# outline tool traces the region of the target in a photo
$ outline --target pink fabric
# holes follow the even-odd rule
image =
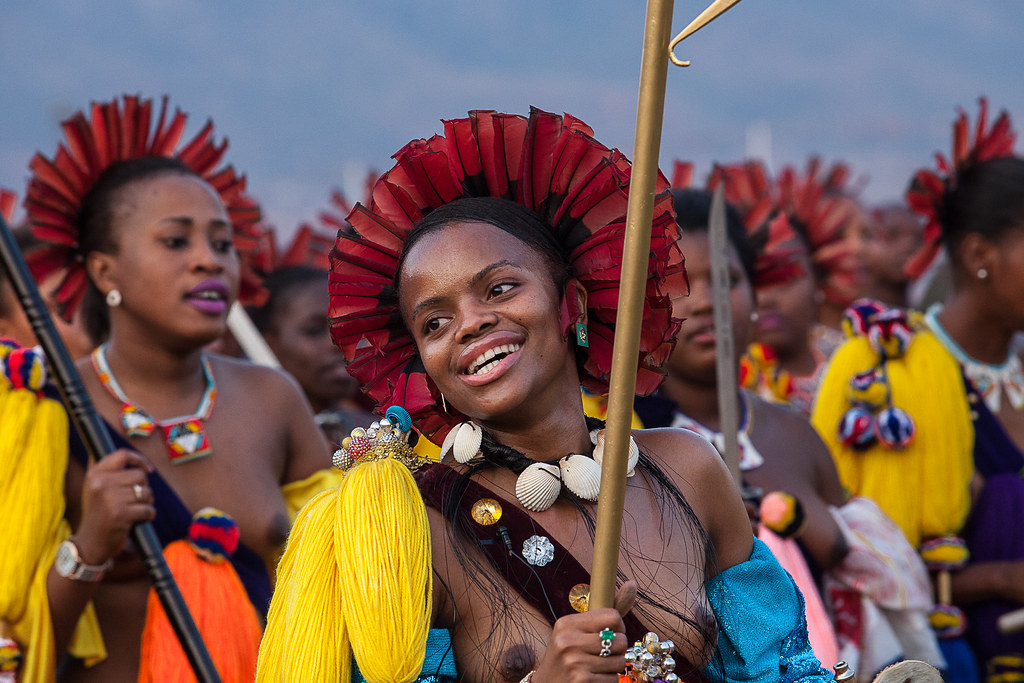
[[[769,548],[780,564],[792,577],[803,595],[810,642],[813,652],[825,668],[830,667],[839,660],[839,650],[834,630],[810,571],[796,542],[791,539],[784,539],[762,525],[759,530],[758,536]]]

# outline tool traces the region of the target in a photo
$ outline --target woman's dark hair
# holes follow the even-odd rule
[[[956,174],[952,187],[946,191],[939,213],[942,230],[942,238],[952,257],[956,258],[956,249],[967,234],[977,233],[991,241],[997,241],[1012,229],[1024,230],[1024,157],[1003,157],[969,165]]]
[[[468,221],[485,223],[501,229],[528,245],[547,260],[556,285],[561,289],[572,276],[569,259],[550,228],[537,213],[513,201],[494,197],[467,197],[452,201],[430,212],[413,227],[406,238],[396,272],[396,285],[407,255],[420,239],[455,222],[464,222]]]
[[[106,169],[83,198],[76,221],[78,229],[79,253],[84,256],[94,251],[115,254],[118,246],[113,238],[112,226],[120,200],[119,191],[130,183],[149,179],[160,175],[171,174],[199,177],[187,164],[174,157],[152,156],[116,162]],[[109,313],[103,299],[103,295],[89,279],[82,303],[83,322],[92,343],[98,345],[106,340],[110,331]]]
[[[268,292],[268,297],[265,303],[259,307],[250,307],[248,311],[253,322],[259,331],[264,333],[272,329],[277,316],[285,304],[296,290],[311,284],[318,284],[326,288],[328,279],[328,271],[310,266],[295,265],[282,268],[274,272],[263,281],[263,286]]]
[[[677,215],[677,221],[681,231],[685,234],[708,232],[713,192],[696,189],[684,189],[682,190],[673,190],[674,207]],[[742,219],[734,206],[726,203],[726,225],[729,242],[736,251],[749,282],[753,283],[754,279],[757,250],[748,237]]]

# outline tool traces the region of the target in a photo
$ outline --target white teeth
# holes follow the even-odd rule
[[[209,300],[222,300],[222,296],[219,292],[206,290],[208,291],[201,291],[193,295],[194,298]]]
[[[490,361],[496,356],[500,354],[507,355],[518,351],[522,346],[518,344],[506,344],[497,346],[487,350],[478,356],[468,367],[466,373],[473,375],[481,375],[485,374],[497,366],[501,359]]]

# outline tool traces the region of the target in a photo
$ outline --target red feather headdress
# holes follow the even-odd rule
[[[909,207],[927,219],[924,237],[925,243],[906,266],[905,271],[912,278],[920,277],[928,268],[941,250],[942,228],[940,217],[945,195],[955,181],[956,173],[969,165],[1001,157],[1012,156],[1016,137],[1007,112],[1003,111],[990,129],[986,130],[987,120],[987,100],[980,97],[978,119],[976,124],[973,143],[969,139],[970,131],[966,112],[962,109],[953,125],[952,154],[949,160],[940,153],[936,153],[938,172],[926,169],[919,170],[915,175],[905,196]]]
[[[242,199],[246,181],[231,166],[219,167],[227,147],[227,140],[214,144],[212,120],[188,143],[179,146],[188,118],[179,109],[168,119],[168,97],[163,98],[155,129],[152,125],[153,101],[125,95],[121,100],[92,104],[90,117],[80,110],[62,124],[66,139],[58,148],[53,160],[37,153],[30,163],[32,174],[25,203],[29,221],[36,236],[51,245],[36,263],[34,275],[40,281],[57,270],[64,273],[55,294],[62,315],[69,320],[85,294],[87,278],[84,268],[84,256],[79,250],[77,217],[82,201],[104,171],[116,162],[151,156],[177,157],[220,194],[234,226],[236,235],[243,239],[249,229],[259,221],[260,211],[254,201]],[[253,295],[244,279],[239,298]]]
[[[852,221],[857,218],[859,210],[847,186],[850,178],[849,167],[838,161],[823,173],[821,159],[811,157],[803,174],[791,166],[784,167],[777,176],[777,207],[787,213],[792,221],[799,223],[804,229],[812,262],[819,279],[819,286],[828,300],[843,307],[848,305],[857,297],[858,275],[856,257],[847,239],[847,231]]]
[[[13,219],[13,215],[17,200],[16,194],[0,187],[0,214],[9,225]]]
[[[753,286],[760,289],[787,282],[804,274],[798,260],[806,251],[784,212],[778,210],[773,200],[770,180],[762,164],[754,160],[741,164],[715,166],[707,181],[707,189],[713,191],[724,182],[724,198],[736,208],[742,217],[748,238],[757,250]],[[693,163],[676,160],[674,166],[672,189],[683,189],[691,187],[693,182]]]
[[[348,370],[380,408],[394,403],[406,407],[421,432],[438,443],[460,418],[441,411],[439,391],[424,370],[412,338],[401,319],[393,283],[406,235],[428,212],[458,198],[491,196],[512,200],[539,214],[568,252],[574,275],[588,291],[588,322],[590,342],[581,379],[583,386],[600,394],[607,391],[617,306],[630,168],[625,156],[594,141],[590,127],[567,114],[563,117],[533,108],[529,117],[475,110],[466,118],[444,121],[445,134],[412,141],[394,156],[398,163],[377,181],[368,207],[358,203],[347,218],[357,234],[339,233],[332,259],[330,280],[332,336],[349,361]],[[671,296],[686,290],[682,255],[677,246],[678,232],[667,181],[659,174],[652,226],[652,240],[638,362],[637,393],[653,392],[663,377],[660,367],[671,353],[680,322],[671,316]],[[559,318],[566,335],[575,317],[565,297]]]

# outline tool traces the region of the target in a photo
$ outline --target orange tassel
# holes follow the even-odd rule
[[[233,526],[235,542],[231,543],[231,532],[224,529],[226,514],[205,507],[195,517],[190,530],[190,538],[172,542],[164,550],[168,563],[224,683],[252,682],[255,678],[257,657],[262,631],[257,613],[232,565],[226,558],[237,544],[237,525]],[[155,592],[151,588],[148,600],[146,623],[143,631],[139,683],[192,683],[196,679]],[[227,535],[225,546],[211,550],[211,539],[224,540]]]

